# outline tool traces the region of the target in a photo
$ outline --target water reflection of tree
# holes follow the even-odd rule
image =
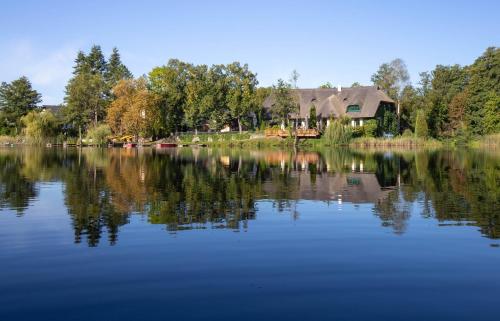
[[[434,217],[442,222],[448,221],[469,223],[479,226],[482,233],[490,238],[500,238],[500,172],[498,156],[480,152],[454,151],[446,151],[424,152],[414,152],[414,157],[409,160],[404,178],[405,188],[403,193],[405,200],[410,202],[421,196],[424,210],[422,214],[427,217]]]
[[[3,208],[7,207],[16,211],[18,215],[22,215],[29,204],[30,200],[36,197],[38,193],[34,182],[28,179],[21,173],[24,166],[23,159],[14,154],[7,154],[3,153],[0,157],[0,207]]]
[[[106,183],[104,174],[105,168],[99,166],[99,156],[103,157],[102,151],[97,150],[85,150],[81,153],[73,154],[71,158],[66,161],[64,183],[65,204],[72,219],[75,235],[75,242],[82,242],[82,236],[86,237],[89,246],[96,246],[99,242],[104,229],[106,230],[110,244],[114,244],[117,240],[119,226],[128,223],[128,212],[119,210],[113,203],[113,196],[109,187]]]
[[[228,228],[233,229],[246,228],[248,220],[255,218],[255,202],[260,189],[259,176],[248,174],[252,172],[246,163],[240,163],[236,170],[214,163],[209,166],[191,163],[175,162],[168,158],[158,159],[159,169],[158,175],[153,175],[157,179],[153,184],[160,193],[159,197],[152,199],[149,214],[150,222],[156,224],[166,224],[169,230],[192,228],[204,228],[206,223],[210,223],[213,228]]]
[[[151,224],[164,224],[169,231],[198,228],[247,229],[249,221],[255,218],[257,201],[263,199],[271,200],[278,212],[288,211],[297,217],[297,203],[306,184],[313,190],[324,186],[318,183],[340,178],[375,177],[382,188],[388,187],[390,192],[380,193],[387,196],[372,202],[374,214],[380,218],[384,226],[390,226],[397,233],[404,233],[413,209],[422,208],[422,216],[435,218],[443,223],[476,224],[483,234],[492,238],[500,237],[499,222],[500,179],[499,156],[483,153],[437,151],[433,152],[415,151],[388,153],[328,149],[317,153],[290,151],[264,152],[200,149],[173,149],[162,152],[147,150],[102,149],[64,150],[32,149],[9,150],[0,151],[0,204],[22,214],[32,199],[38,197],[37,181],[61,181],[64,188],[64,200],[74,228],[76,243],[85,240],[91,246],[96,246],[105,234],[113,245],[117,240],[120,227],[128,222],[131,214],[146,215]],[[354,194],[358,187],[347,185],[343,188],[350,188]],[[321,194],[314,190],[313,198]]]

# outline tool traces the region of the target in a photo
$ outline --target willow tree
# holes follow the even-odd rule
[[[46,110],[40,111],[35,111],[33,110],[21,118],[21,121],[25,127],[24,132],[25,136],[33,143],[42,143],[45,138],[54,137],[57,129],[57,120],[51,111]]]

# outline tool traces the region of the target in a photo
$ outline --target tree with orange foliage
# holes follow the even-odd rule
[[[140,137],[155,136],[160,125],[159,121],[160,117],[159,103],[160,99],[157,95],[149,91],[147,87],[147,83],[145,78],[140,78],[136,79],[121,79],[113,89],[113,93],[116,97],[109,107],[106,121],[114,133],[120,135],[133,135],[136,139]]]

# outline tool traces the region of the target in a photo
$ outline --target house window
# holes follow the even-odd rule
[[[347,184],[350,185],[359,185],[361,184],[361,180],[360,178],[352,177],[347,177]]]
[[[349,105],[347,108],[347,112],[360,112],[361,110],[360,106],[358,105]]]

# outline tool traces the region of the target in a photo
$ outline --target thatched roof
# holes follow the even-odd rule
[[[381,102],[394,104],[394,101],[376,86],[364,86],[360,87],[342,88],[340,93],[337,88],[317,89],[293,89],[292,92],[296,96],[300,106],[300,112],[299,117],[304,118],[309,115],[310,108],[314,104],[317,111],[317,115],[326,118],[331,116],[338,117],[343,115],[347,115],[353,118],[369,118],[374,117]],[[264,102],[264,107],[270,111],[274,103],[272,94]],[[361,108],[360,112],[347,112],[347,107],[351,105],[357,105]],[[299,115],[294,114],[290,116],[294,118]]]
[[[54,114],[58,114],[61,110],[62,105],[42,105],[41,108],[43,110],[48,110],[52,112]]]

